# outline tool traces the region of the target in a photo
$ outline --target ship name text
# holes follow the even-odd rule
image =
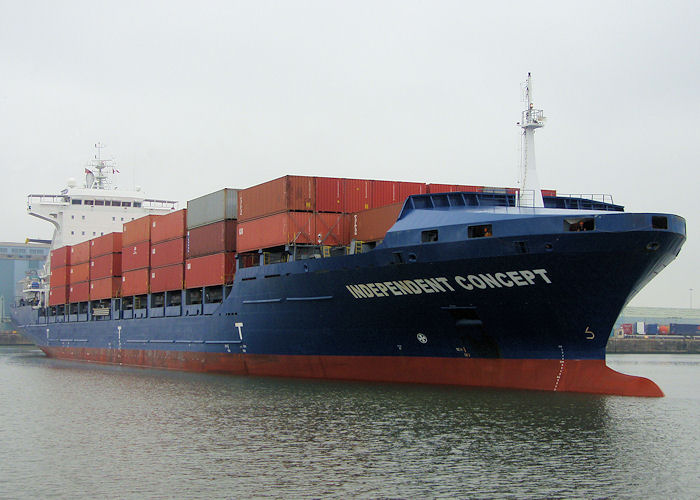
[[[509,271],[493,273],[470,274],[463,276],[457,275],[452,278],[442,277],[421,278],[391,281],[346,285],[346,288],[353,297],[357,299],[381,297],[425,294],[454,292],[460,289],[471,291],[498,288],[507,288],[529,286],[539,284],[552,284],[546,269],[533,269],[528,270]]]

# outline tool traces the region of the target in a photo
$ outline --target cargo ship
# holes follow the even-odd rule
[[[301,176],[286,176],[244,189],[227,188],[189,201],[186,208],[169,207],[166,215],[150,214],[125,222],[121,232],[110,232],[75,244],[55,246],[50,255],[50,284],[47,294],[34,293],[27,304],[14,309],[15,320],[48,356],[94,362],[231,374],[473,386],[640,396],[663,396],[661,389],[649,379],[617,373],[605,365],[605,346],[619,311],[641,288],[677,256],[685,239],[685,219],[665,213],[627,213],[609,197],[563,195],[539,189],[534,162],[533,132],[545,123],[541,111],[533,108],[528,77],[528,106],[522,114],[523,167],[520,188],[513,188]],[[64,194],[64,208],[85,207],[85,193]]]

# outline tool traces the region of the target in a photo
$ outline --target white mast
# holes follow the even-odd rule
[[[528,73],[527,81],[524,84],[525,101],[527,102],[527,109],[523,111],[521,120],[518,124],[522,129],[521,175],[519,205],[524,206],[530,205],[536,207],[543,207],[544,205],[536,169],[534,141],[534,134],[535,130],[544,126],[546,119],[543,115],[543,110],[534,109],[532,97],[532,91],[531,74]]]

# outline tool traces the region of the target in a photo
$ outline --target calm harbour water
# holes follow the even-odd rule
[[[239,377],[196,374],[76,363],[49,359],[34,348],[0,347],[0,498],[248,498],[367,497],[371,498],[562,497],[699,498],[700,490],[700,355],[609,355],[608,364],[619,371],[647,376],[660,384],[667,397],[655,399],[518,391]]]

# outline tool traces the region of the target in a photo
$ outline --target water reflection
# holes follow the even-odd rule
[[[31,485],[34,494],[65,491],[95,495],[205,497],[317,497],[321,496],[402,497],[570,497],[641,496],[651,491],[683,496],[698,489],[695,466],[700,445],[685,418],[697,413],[696,401],[670,401],[675,414],[669,421],[667,400],[535,392],[236,377],[97,366],[49,360],[35,355],[3,361],[0,355],[0,376],[10,368],[22,369],[26,387],[18,406],[24,414],[33,413],[24,429],[16,425],[15,431],[26,438],[41,434],[42,458],[26,446],[15,445],[15,456],[21,456],[17,474],[40,473],[48,476],[45,482]],[[102,481],[91,482],[78,472],[87,470]],[[687,465],[668,467],[669,456]],[[675,445],[684,433],[686,448]]]

